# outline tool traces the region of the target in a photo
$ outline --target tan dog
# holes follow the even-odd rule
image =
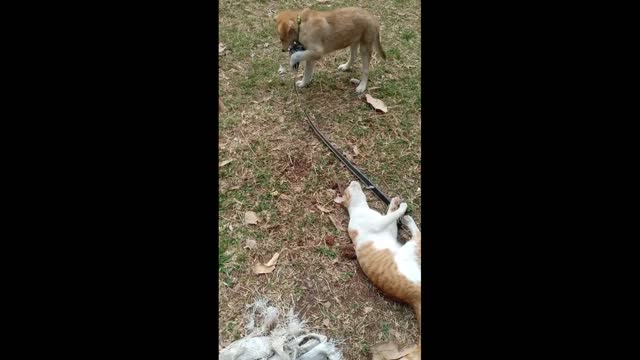
[[[373,48],[386,60],[386,55],[380,44],[380,28],[379,21],[371,14],[364,9],[351,7],[327,11],[316,11],[306,8],[301,11],[286,10],[280,13],[275,18],[283,52],[288,51],[289,46],[296,40],[304,46],[305,50],[293,54],[289,62],[292,66],[304,61],[305,65],[303,80],[295,82],[298,87],[304,87],[310,82],[313,74],[314,64],[323,55],[349,47],[351,51],[350,58],[347,63],[340,65],[337,69],[344,71],[349,70],[356,57],[359,45],[363,64],[361,81],[356,89],[358,93],[364,92],[367,86],[370,60]],[[299,27],[296,20],[299,15],[302,19]]]

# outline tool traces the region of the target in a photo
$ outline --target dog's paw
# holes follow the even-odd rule
[[[356,88],[356,92],[358,93],[362,93],[366,90],[367,86],[367,84],[363,82],[361,82]]]
[[[346,71],[350,70],[350,65],[346,63],[344,64],[342,64],[338,66],[338,70],[341,71]]]
[[[296,86],[300,88],[304,87],[309,83],[305,83],[304,80],[300,80],[296,81]]]

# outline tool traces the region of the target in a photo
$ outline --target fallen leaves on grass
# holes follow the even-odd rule
[[[265,265],[266,266],[275,266],[277,264],[277,260],[278,260],[280,254],[277,251],[272,257]]]
[[[224,53],[225,49],[226,51],[226,46],[222,43],[220,41],[218,49],[219,52],[219,55]]]
[[[345,231],[347,230],[343,228],[332,215],[328,215],[329,218],[335,227],[340,231]]]
[[[235,160],[233,159],[227,159],[229,160],[225,160],[220,163],[219,164],[219,168],[220,168],[232,162],[233,161]]]
[[[317,208],[324,213],[330,213],[332,210],[327,209],[324,207],[320,205],[316,205]]]
[[[405,356],[415,351],[418,346],[412,346],[401,351],[398,350],[398,345],[394,342],[389,342],[377,345],[372,348],[372,360],[391,360],[408,359]]]
[[[251,224],[255,225],[257,224],[259,220],[255,212],[251,211],[246,211],[245,214],[244,218],[245,224]]]
[[[255,240],[251,239],[247,239],[245,244],[244,248],[247,248],[251,250],[255,249],[257,245],[257,242]]]
[[[265,264],[258,262],[253,266],[253,273],[257,275],[260,274],[264,274],[273,272],[275,268],[275,266],[279,257],[279,253],[275,253],[271,259]]]
[[[330,326],[330,320],[328,319],[324,319],[322,323],[325,327],[329,328]]]
[[[357,147],[358,146],[353,146],[353,150],[354,156],[358,156],[360,153]]]
[[[365,314],[366,314],[373,310],[373,308],[371,307],[365,307],[363,310]]]
[[[371,95],[367,94],[365,95],[366,99],[367,103],[368,103],[374,107],[374,109],[379,110],[385,113],[388,111],[387,107],[384,103],[384,102],[378,99],[374,98]]]

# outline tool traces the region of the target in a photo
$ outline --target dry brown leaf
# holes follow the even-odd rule
[[[332,210],[327,209],[324,207],[320,205],[316,205],[317,208],[324,213],[330,213]]]
[[[322,323],[325,327],[329,328],[330,326],[330,320],[328,319],[324,319]]]
[[[388,343],[378,344],[372,348],[372,360],[389,360],[393,358],[393,356],[397,355],[398,351],[397,344],[394,342],[386,342]]]
[[[368,313],[374,309],[371,307],[365,307],[363,310],[365,314]]]
[[[345,231],[345,230],[335,219],[332,215],[328,215],[328,216],[335,227],[340,231]]]
[[[265,265],[266,266],[275,266],[277,264],[277,260],[278,260],[280,254],[277,251],[272,257]]]
[[[365,95],[367,103],[371,104],[376,110],[379,110],[385,113],[388,111],[387,107],[384,103],[384,102],[378,99],[374,98],[371,95],[367,94]]]
[[[377,345],[372,348],[372,360],[394,360],[400,358],[400,353],[398,350],[398,345],[394,342],[390,342]]]
[[[275,268],[275,266],[266,266],[258,262],[259,263],[254,264],[253,269],[253,273],[256,274],[264,274],[273,272],[273,271]]]
[[[393,360],[400,360],[405,359],[409,360],[410,359],[414,359],[418,358],[417,353],[413,353],[417,350],[417,345],[413,345],[402,350],[397,354],[395,359]],[[406,356],[410,354],[412,354],[412,356]]]
[[[279,257],[279,253],[275,253],[271,259],[265,264],[263,264],[259,262],[255,263],[253,267],[253,273],[256,274],[262,274],[269,273],[273,272],[277,263],[277,261]]]
[[[358,146],[353,146],[353,151],[355,156],[358,156],[360,153],[357,147]]]
[[[253,224],[253,225],[257,224],[259,220],[255,212],[251,211],[246,211],[245,214],[244,218],[245,224]]]
[[[291,201],[292,199],[291,197],[285,194],[280,194],[279,198],[282,199]]]
[[[247,248],[251,250],[255,249],[257,245],[257,242],[255,240],[251,239],[247,239],[245,244],[244,248]]]
[[[401,351],[398,350],[398,345],[394,342],[388,342],[386,343],[378,344],[372,348],[372,360],[392,360],[409,359],[404,357],[413,352],[417,349],[416,345],[412,346]]]
[[[228,164],[233,161],[235,160],[233,159],[227,159],[229,160],[225,160],[220,163],[219,164],[219,168],[220,168]]]

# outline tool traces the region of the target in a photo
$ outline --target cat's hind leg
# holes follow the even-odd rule
[[[410,241],[416,241],[416,253],[419,259],[421,259],[421,233],[415,222],[411,216],[406,215],[402,217],[402,223],[410,230],[412,237]]]
[[[407,209],[407,204],[403,202],[399,205],[397,209],[393,211],[388,211],[386,215],[382,216],[374,226],[379,232],[384,229],[398,221],[405,213]]]
[[[399,196],[395,196],[397,197],[392,198],[389,205],[387,212],[387,214],[388,214],[398,209],[399,206],[401,202],[401,200]]]

